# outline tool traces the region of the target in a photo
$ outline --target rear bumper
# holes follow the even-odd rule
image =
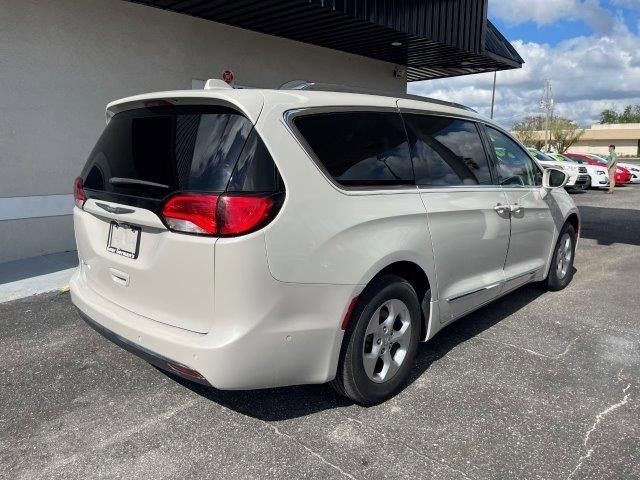
[[[188,376],[181,373],[170,365],[177,363],[175,360],[167,358],[138,345],[123,337],[107,329],[84,313],[82,310],[78,309],[80,315],[89,326],[113,343],[144,360],[150,364],[181,377],[204,385],[211,386],[207,381],[194,376]]]
[[[609,179],[608,175],[595,175],[593,176],[592,177],[592,187],[605,187],[609,186]]]
[[[575,180],[571,187],[575,189],[586,189],[591,183],[591,179],[590,175],[580,174]]]
[[[214,327],[206,335],[167,325],[129,311],[104,298],[90,288],[77,269],[70,282],[71,299],[89,325],[111,341],[154,365],[186,378],[221,389],[238,390],[262,388],[310,383],[324,383],[334,378],[343,335],[340,326],[344,308],[354,293],[354,286],[279,284],[287,292],[273,293],[282,300],[263,311],[260,318],[250,318],[244,326],[235,320],[228,322],[216,317]],[[170,362],[197,372],[206,380],[199,380],[183,375],[166,365]],[[336,311],[327,312],[328,305]]]
[[[622,175],[616,175],[615,178],[616,185],[623,185],[629,183],[630,183],[631,177],[632,176]]]

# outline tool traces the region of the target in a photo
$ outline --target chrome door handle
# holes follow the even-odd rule
[[[494,209],[497,213],[501,215],[508,211],[510,211],[510,207],[506,205],[503,205],[499,203],[494,208]]]
[[[517,204],[514,204],[509,206],[511,213],[520,213],[524,211],[524,207],[521,206]]]

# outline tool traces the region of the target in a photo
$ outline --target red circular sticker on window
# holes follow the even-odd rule
[[[232,71],[230,70],[224,70],[222,73],[222,78],[226,83],[230,84],[232,83],[234,79],[234,75]]]

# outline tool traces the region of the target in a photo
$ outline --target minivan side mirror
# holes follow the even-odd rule
[[[542,185],[544,189],[550,190],[556,188],[561,188],[565,186],[568,180],[568,176],[562,171],[558,169],[552,168],[548,168],[544,170],[542,181]]]

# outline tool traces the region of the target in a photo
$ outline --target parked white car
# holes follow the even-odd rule
[[[560,162],[565,162],[569,164],[577,164],[582,166],[585,168],[591,179],[591,188],[608,188],[609,184],[609,177],[608,170],[605,166],[591,165],[585,162],[583,163],[577,159],[573,159],[557,153],[550,153],[549,156]]]
[[[406,382],[420,341],[428,341],[447,324],[531,281],[556,291],[569,285],[580,223],[578,210],[564,188],[567,178],[561,170],[539,168],[522,145],[500,126],[468,109],[448,103],[416,97],[337,93],[327,86],[304,84],[288,90],[234,89],[210,81],[206,90],[161,92],[121,99],[107,105],[108,124],[75,183],[74,226],[80,264],[71,281],[71,298],[89,324],[112,341],[174,374],[221,389],[248,389],[330,381],[339,392],[362,404],[373,404],[391,397]]]
[[[639,165],[623,162],[618,161],[617,165],[626,169],[630,172],[631,176],[630,183],[640,183],[640,167]],[[586,154],[590,157],[605,163],[608,163],[604,157],[594,154]]]
[[[567,188],[581,190],[588,188],[591,184],[591,179],[588,174],[587,169],[579,165],[566,164],[566,163],[559,161],[544,153],[534,148],[530,147],[527,149],[533,157],[545,168],[555,168],[564,171],[568,176]]]

